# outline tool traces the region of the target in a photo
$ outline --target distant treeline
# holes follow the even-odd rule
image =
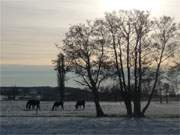
[[[27,100],[29,99],[40,98],[40,100],[52,101],[56,101],[60,100],[60,91],[58,87],[0,87],[1,100]],[[93,101],[93,96],[91,92],[87,89],[74,88],[70,87],[66,87],[65,90],[65,101],[75,101],[81,99],[83,99],[87,101]],[[103,101],[120,101],[122,100],[121,95],[118,89],[114,87],[110,88],[112,89],[101,89],[100,96],[100,100]],[[173,94],[170,95],[174,100],[178,100],[178,97]],[[157,94],[155,95],[154,96],[154,100],[159,100],[159,95]],[[149,95],[146,93],[144,93],[144,99]]]

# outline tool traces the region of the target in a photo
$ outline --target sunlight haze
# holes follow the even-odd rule
[[[69,26],[78,23],[82,23],[87,20],[103,17],[104,12],[122,9],[128,10],[133,9],[148,10],[152,12],[152,16],[169,15],[173,17],[178,21],[180,21],[179,10],[180,4],[179,0],[52,0],[1,0],[1,16],[2,30],[1,47],[1,60],[0,64],[40,65],[52,65],[52,59],[55,59],[58,51],[54,44],[57,43],[61,44],[65,32],[67,32]]]

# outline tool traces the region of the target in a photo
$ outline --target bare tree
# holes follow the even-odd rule
[[[100,105],[99,100],[100,100],[99,95],[99,91],[98,91],[103,80],[107,77],[107,72],[103,69],[106,69],[102,67],[105,67],[106,63],[105,64],[106,59],[104,50],[105,46],[105,39],[106,37],[102,20],[97,20],[93,22],[88,22],[87,25],[83,24],[75,25],[69,28],[69,32],[67,34],[66,32],[66,37],[64,40],[64,53],[65,53],[71,67],[71,71],[73,71],[80,76],[82,80],[80,81],[76,80],[78,83],[91,89],[94,97],[94,102],[95,104],[97,117],[105,116],[104,115],[104,113]]]
[[[127,111],[127,115],[130,116],[132,115],[132,109],[130,93],[130,62],[129,64],[130,58],[130,50],[129,52],[130,44],[131,26],[128,22],[129,22],[127,17],[125,21],[120,17],[117,17],[116,13],[107,13],[105,17],[107,30],[108,31],[111,38],[110,44],[110,48],[112,45],[112,49],[114,54],[114,60],[112,60],[114,63],[116,70],[116,72],[118,76],[121,94],[125,104]],[[122,46],[125,48],[123,45],[126,44],[127,46],[126,48],[126,60],[123,61],[123,59],[125,59],[123,56]],[[126,62],[127,72],[128,72],[127,77],[128,83],[126,83],[126,81],[124,71],[124,66]]]
[[[57,60],[55,61],[56,65],[55,70],[57,70],[57,80],[58,86],[60,93],[60,101],[63,102],[64,102],[64,98],[65,86],[65,74],[66,70],[64,56],[61,52],[58,56]]]
[[[143,64],[142,55],[142,48],[144,49],[143,52],[147,47],[148,46],[144,44],[145,38],[145,37],[148,33],[151,26],[151,24],[149,20],[149,13],[147,12],[148,13],[141,11],[136,10],[132,11],[120,11],[118,16],[114,13],[110,13],[106,15],[107,28],[111,36],[112,43],[116,68],[118,74],[120,86],[121,93],[125,103],[127,111],[127,115],[131,116],[133,115],[132,106],[132,100],[134,103],[134,115],[138,115],[137,116],[141,115],[141,107],[140,103],[141,91],[142,69],[142,62]],[[125,78],[125,72],[124,74],[125,69],[127,71],[127,75]],[[134,78],[132,73],[132,72],[134,72]]]
[[[175,38],[176,25],[171,17],[164,17],[157,21],[150,19],[150,13],[143,11],[134,10],[132,11],[120,11],[118,15],[115,13],[107,13],[105,17],[106,23],[107,24],[106,28],[108,32],[111,39],[110,45],[114,53],[114,62],[117,73],[119,80],[121,94],[124,100],[126,107],[127,111],[127,115],[136,117],[140,117],[144,116],[144,114],[150,103],[155,90],[159,74],[161,63],[167,60],[167,58],[173,56],[176,44],[173,39]],[[142,84],[145,77],[144,74],[149,71],[144,69],[150,68],[155,68],[154,66],[157,61],[157,65],[156,72],[154,78],[155,81],[153,85],[152,90],[148,99],[146,106],[141,110]],[[134,109],[132,112],[132,106],[131,102],[135,103],[134,104]],[[123,73],[127,70],[127,74]]]
[[[177,45],[174,38],[175,38],[177,29],[176,23],[174,21],[171,17],[163,16],[158,20],[156,21],[156,25],[154,33],[154,37],[153,35],[155,42],[154,47],[156,50],[157,54],[156,58],[155,56],[157,62],[157,66],[155,74],[154,84],[153,85],[152,90],[148,99],[147,103],[143,109],[142,112],[144,114],[148,108],[152,99],[153,95],[155,91],[159,75],[160,68],[162,63],[170,57],[173,56],[175,50]]]
[[[151,29],[152,24],[149,18],[150,15],[149,12],[147,12],[135,10],[132,16],[133,16],[133,24],[132,24],[135,31],[135,39],[134,56],[134,86],[135,84],[134,91],[133,99],[134,101],[134,116],[136,117],[140,117],[144,114],[141,114],[141,102],[142,84],[142,75],[143,69],[142,69],[144,65],[146,65],[147,64],[143,62],[142,53],[143,55],[147,54],[147,53],[146,49],[150,46],[145,43],[147,42],[146,39]]]

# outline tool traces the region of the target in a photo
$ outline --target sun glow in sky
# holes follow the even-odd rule
[[[153,17],[154,16],[169,15],[173,17],[178,21],[180,21],[180,15],[179,17],[180,7],[180,0],[0,0],[1,12],[1,24],[2,28],[1,30],[0,49],[1,57],[0,64],[11,64],[34,65],[48,65],[52,64],[52,59],[55,59],[58,52],[57,48],[55,47],[54,43],[60,43],[64,36],[64,33],[67,32],[69,26],[75,24],[79,23],[83,23],[87,20],[98,18],[104,16],[104,12],[122,9],[126,10],[133,9],[147,10],[151,11]]]
[[[122,9],[127,10],[133,9],[148,10],[153,10],[158,11],[156,10],[160,9],[162,3],[163,5],[163,1],[151,0],[103,0],[104,7],[107,11],[116,10]]]

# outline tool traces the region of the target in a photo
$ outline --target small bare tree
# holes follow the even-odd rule
[[[58,56],[57,60],[53,62],[55,62],[56,63],[55,70],[57,70],[57,82],[60,94],[60,101],[63,102],[64,102],[64,98],[65,86],[65,74],[66,70],[64,56],[61,52]]]

